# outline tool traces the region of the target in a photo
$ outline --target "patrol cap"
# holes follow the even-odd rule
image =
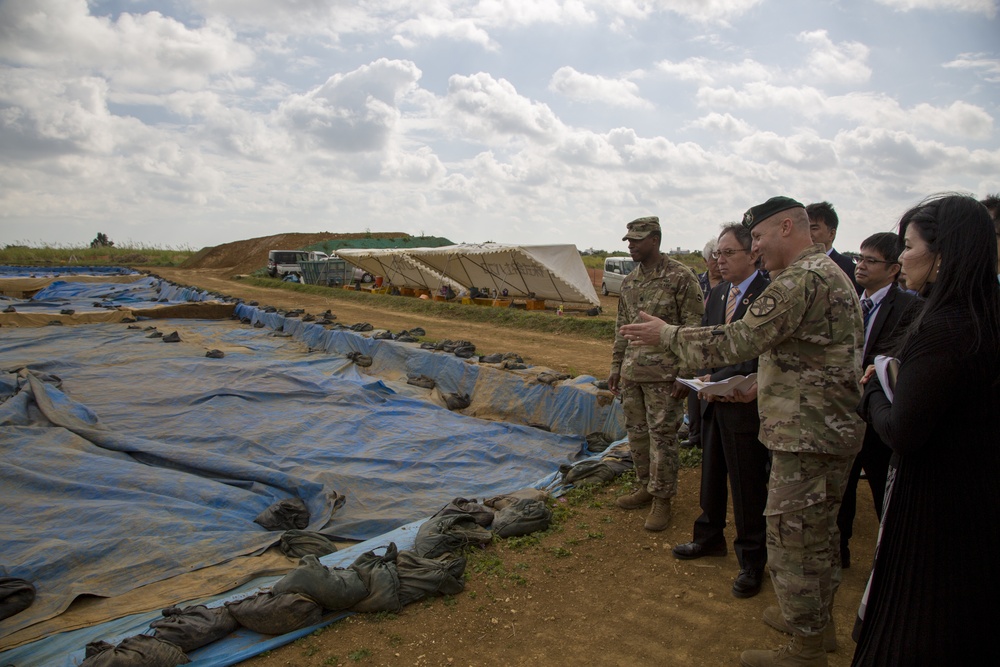
[[[804,208],[804,205],[797,201],[788,197],[782,196],[776,196],[769,199],[765,202],[752,207],[746,211],[743,217],[742,225],[748,229],[752,229],[755,225],[776,214],[792,208]]]
[[[623,241],[631,239],[636,240],[642,240],[654,232],[661,232],[658,217],[654,216],[640,217],[627,224],[627,234],[623,237]]]

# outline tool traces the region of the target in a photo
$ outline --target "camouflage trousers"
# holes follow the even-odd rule
[[[818,635],[829,622],[833,599],[841,579],[840,556],[840,541],[837,517],[854,456],[837,456],[820,454],[773,451],[767,503],[765,511],[768,563],[775,592],[784,618],[790,627],[802,636]]]
[[[686,399],[672,398],[673,382],[649,382],[637,383],[625,380],[622,384],[622,405],[632,458],[639,483],[644,484],[651,495],[663,498],[672,498],[676,493],[679,459],[677,434],[686,406]]]

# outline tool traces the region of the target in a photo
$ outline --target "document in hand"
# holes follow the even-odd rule
[[[756,373],[752,373],[746,376],[740,375],[733,376],[724,380],[713,382],[705,382],[695,378],[687,379],[677,377],[677,381],[698,392],[702,392],[709,395],[720,396],[725,396],[731,394],[737,390],[744,391],[748,390],[756,381]]]
[[[898,359],[881,355],[877,355],[874,361],[877,376],[887,398],[892,402],[894,394],[894,390],[899,370],[900,363]]]

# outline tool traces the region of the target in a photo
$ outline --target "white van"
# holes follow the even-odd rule
[[[602,294],[606,296],[612,294],[620,294],[622,281],[635,267],[635,262],[629,257],[606,257],[604,265],[604,270],[602,282]]]

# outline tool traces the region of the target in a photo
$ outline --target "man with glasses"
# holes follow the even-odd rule
[[[720,398],[702,395],[704,435],[701,471],[700,504],[702,513],[695,522],[692,541],[674,546],[672,552],[676,558],[685,560],[711,556],[726,556],[727,547],[724,531],[726,524],[728,500],[727,482],[732,491],[734,522],[736,530],[735,550],[740,570],[732,586],[732,594],[739,598],[750,598],[760,591],[767,559],[764,512],[766,503],[769,463],[768,451],[758,438],[760,423],[757,402],[757,386],[749,390]],[[708,296],[702,326],[722,325],[741,319],[769,282],[756,267],[757,253],[753,251],[750,230],[740,224],[729,224],[722,229],[714,255],[724,281],[714,288]],[[758,359],[754,358],[740,363],[710,368],[701,379],[714,382],[758,372]]]
[[[873,363],[876,355],[890,355],[898,339],[906,330],[919,311],[920,297],[899,289],[897,285],[900,268],[898,260],[902,245],[898,234],[885,232],[872,235],[863,241],[855,272],[856,281],[863,289],[861,302],[865,332],[865,343],[862,367],[866,368]],[[850,553],[849,544],[853,531],[853,524],[856,513],[856,494],[861,472],[864,471],[870,485],[876,515],[881,521],[886,480],[892,449],[881,440],[875,429],[868,425],[865,431],[862,448],[855,459],[844,493],[844,497],[837,521],[840,532],[841,567],[850,568]]]
[[[850,280],[811,238],[804,205],[783,195],[748,209],[742,222],[752,233],[754,250],[761,253],[764,268],[770,272],[772,282],[756,299],[743,319],[714,327],[679,327],[640,312],[640,322],[620,327],[619,335],[632,345],[657,347],[676,354],[684,365],[707,367],[735,363],[759,356],[758,391],[761,440],[773,454],[765,513],[769,570],[779,606],[766,608],[764,615],[793,635],[791,643],[777,650],[747,650],[740,657],[743,667],[825,667],[828,663],[826,652],[836,650],[836,635],[832,614],[833,600],[840,582],[838,513],[844,486],[862,439],[863,423],[854,413],[861,396],[862,317],[858,298]]]

